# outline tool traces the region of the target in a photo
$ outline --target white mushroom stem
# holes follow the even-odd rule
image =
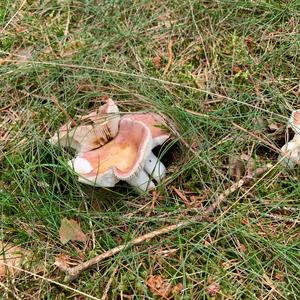
[[[166,169],[162,162],[151,152],[149,156],[146,158],[144,166],[145,171],[158,183],[159,182],[164,178],[166,173]]]
[[[281,149],[281,150],[283,153],[284,157],[283,162],[284,166],[290,168],[294,168],[296,164],[300,161],[300,135],[299,135],[296,133],[292,140],[285,144]]]
[[[136,174],[129,178],[125,180],[128,184],[141,190],[144,191],[150,190],[155,188],[155,184],[151,181],[148,174],[142,169],[141,168]]]

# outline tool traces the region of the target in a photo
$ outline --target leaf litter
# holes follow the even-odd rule
[[[10,243],[4,243],[0,240],[0,281],[10,275],[11,276],[15,277],[22,271],[18,269],[21,268],[29,261],[33,254],[32,252],[23,248],[19,246],[16,246]]]
[[[61,222],[61,226],[59,230],[59,234],[61,243],[64,244],[68,243],[70,241],[78,241],[83,242],[87,241],[87,236],[85,235],[81,229],[80,224],[76,221],[72,219],[63,218]]]
[[[174,286],[169,283],[167,279],[160,275],[152,275],[147,278],[147,279],[145,283],[153,294],[157,296],[161,299],[171,299],[170,297],[175,294],[180,294],[183,288],[182,284],[180,283],[179,283],[175,285]]]

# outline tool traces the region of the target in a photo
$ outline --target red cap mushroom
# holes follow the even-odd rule
[[[103,146],[95,150],[78,154],[76,158],[69,163],[79,175],[79,181],[92,185],[103,187],[112,187],[120,180],[126,181],[131,185],[143,190],[154,188],[154,183],[150,180],[149,175],[143,170],[145,162],[151,151],[152,147],[152,140],[151,133],[148,127],[141,122],[126,118],[122,118],[119,124],[119,132],[115,138]]]

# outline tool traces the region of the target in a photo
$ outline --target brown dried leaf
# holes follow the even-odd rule
[[[232,68],[232,73],[235,74],[241,73],[243,70],[237,65],[233,65]]]
[[[229,157],[228,167],[229,175],[237,181],[241,179],[242,175],[243,177],[245,173],[245,165],[243,161],[238,157]]]
[[[32,56],[32,52],[33,48],[32,47],[29,47],[21,49],[16,53],[16,58],[18,62],[15,64],[19,65],[23,64],[30,60],[31,60]]]
[[[245,245],[240,243],[238,246],[240,252],[244,253],[245,251],[246,253],[246,246]]]
[[[161,68],[161,57],[157,55],[158,56],[156,56],[152,58],[152,62],[155,68],[158,70]]]
[[[268,126],[268,128],[272,131],[276,131],[280,129],[280,126],[278,124],[274,123],[270,123]]]
[[[219,284],[215,282],[211,282],[206,289],[206,293],[207,292],[209,296],[214,297],[217,295],[220,289],[220,288]]]
[[[182,292],[183,288],[183,287],[182,283],[179,283],[173,287],[172,290],[172,294],[180,294]]]
[[[278,281],[283,282],[285,277],[284,274],[285,273],[279,272],[277,273],[275,273],[274,278],[274,279]]]
[[[146,281],[146,285],[148,286],[150,290],[154,295],[159,296],[165,299],[168,298],[168,297],[172,291],[172,287],[171,286],[167,281],[167,280],[160,275],[150,275]]]
[[[9,274],[15,277],[21,271],[13,267],[21,268],[24,263],[28,258],[32,256],[32,252],[24,249],[24,248],[10,244],[4,244],[4,243],[0,241],[0,280]]]
[[[70,241],[78,241],[85,242],[87,239],[86,235],[83,233],[80,227],[80,223],[79,225],[75,220],[71,219],[64,218],[61,222],[61,226],[59,230],[59,234],[61,243],[65,244]]]
[[[69,268],[71,264],[70,261],[70,257],[67,255],[63,253],[58,254],[55,258],[55,262],[54,263],[59,269],[64,270],[68,269]]]

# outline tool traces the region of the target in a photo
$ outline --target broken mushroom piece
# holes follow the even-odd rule
[[[152,149],[158,146],[163,144],[170,136],[170,134],[166,128],[166,123],[165,119],[161,116],[155,113],[138,113],[134,114],[129,114],[124,116],[123,118],[128,118],[132,120],[139,121],[148,127],[151,133],[152,139]],[[147,161],[144,168],[148,174],[152,176],[157,183],[161,181],[165,176],[166,172],[166,168],[155,155],[151,152],[149,156],[147,157]]]
[[[86,152],[97,148],[105,144],[110,140],[117,135],[120,117],[118,108],[112,99],[108,99],[107,103],[99,108],[98,110],[87,115],[79,117],[79,121],[84,124],[77,126],[73,126],[72,121],[62,126],[56,134],[49,140],[51,144],[59,144],[64,147],[68,146],[75,149],[78,152]]]
[[[288,122],[288,126],[291,127],[295,134],[292,140],[285,144],[281,149],[283,155],[280,156],[279,159],[282,159],[282,164],[286,167],[290,168],[294,168],[296,164],[300,163],[300,110],[296,110],[294,111],[293,111],[290,118]]]
[[[71,161],[69,163],[79,175],[79,181],[91,185],[101,187],[112,187],[120,180],[125,181],[131,185],[145,191],[149,189],[153,189],[155,186],[144,169],[152,148],[152,140],[151,133],[148,127],[141,122],[126,118],[122,118],[119,124],[119,132],[115,138],[100,148],[87,152],[79,153],[77,157]]]

